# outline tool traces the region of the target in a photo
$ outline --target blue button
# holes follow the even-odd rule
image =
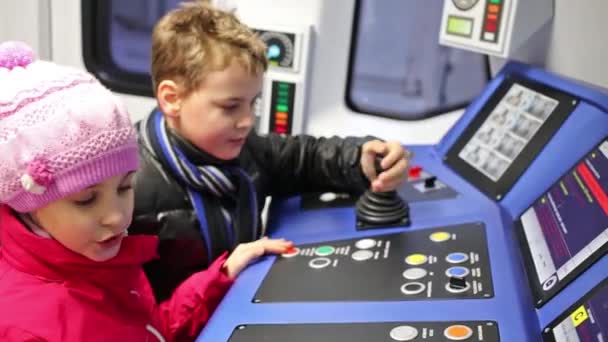
[[[446,270],[446,275],[449,277],[453,277],[462,278],[467,276],[470,272],[468,268],[460,266],[456,266],[450,268]]]
[[[451,253],[446,257],[446,261],[453,264],[465,262],[469,259],[468,255],[464,253],[458,252],[454,252],[456,253]]]

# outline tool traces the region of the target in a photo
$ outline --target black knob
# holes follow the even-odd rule
[[[456,290],[460,290],[466,288],[467,286],[466,277],[461,277],[451,276],[449,279],[449,287]]]
[[[410,225],[409,212],[409,205],[399,197],[396,191],[386,192],[373,192],[368,190],[360,197],[356,204],[356,214],[359,228],[373,228],[373,226],[388,226],[397,224],[402,225]]]
[[[430,188],[434,188],[436,183],[437,177],[433,176],[430,177],[425,179],[424,183],[424,187],[428,189]]]
[[[374,192],[367,190],[359,199],[356,204],[357,229],[363,229],[378,228],[396,225],[405,226],[410,225],[409,208],[408,204],[400,197],[396,191],[382,192]],[[381,166],[381,156],[374,159],[374,166],[377,174],[380,174],[383,170]]]

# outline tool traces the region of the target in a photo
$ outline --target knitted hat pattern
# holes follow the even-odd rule
[[[36,60],[33,50],[22,42],[5,42],[0,45],[0,203],[5,203],[18,212],[29,212],[103,181],[108,178],[135,170],[139,165],[135,132],[127,112],[117,97],[86,72],[46,61]]]

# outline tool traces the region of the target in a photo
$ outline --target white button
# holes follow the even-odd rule
[[[327,192],[320,195],[319,198],[322,202],[331,202],[337,199],[337,195],[335,193],[331,192]]]
[[[403,325],[393,328],[390,332],[390,336],[393,340],[400,341],[410,341],[414,339],[418,336],[418,330],[414,327],[407,325]]]
[[[373,257],[374,253],[372,251],[366,250],[361,250],[354,252],[351,256],[354,260],[359,261],[364,261],[369,259]]]
[[[357,241],[355,244],[356,247],[360,249],[368,249],[373,247],[376,246],[376,240],[372,239],[364,239]]]
[[[309,262],[309,266],[312,268],[319,269],[323,268],[331,264],[331,260],[329,258],[322,257],[313,259]]]
[[[421,268],[409,268],[403,272],[403,277],[409,280],[417,280],[422,278],[426,276],[427,275],[427,271],[425,269]]]
[[[484,39],[490,41],[494,41],[495,39],[495,34],[490,32],[485,32],[484,35]]]
[[[553,275],[547,279],[543,284],[543,286],[542,286],[544,291],[548,291],[553,288],[558,281],[557,281],[558,279],[556,275]]]
[[[417,282],[410,282],[403,285],[402,285],[401,289],[402,293],[406,294],[407,295],[413,295],[418,294],[424,291],[426,287],[423,283]]]

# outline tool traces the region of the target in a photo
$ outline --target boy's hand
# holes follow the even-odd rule
[[[238,245],[225,262],[223,266],[225,268],[227,276],[233,279],[249,264],[255,259],[267,253],[279,254],[284,252],[293,246],[293,242],[282,239],[269,239],[266,237],[249,243],[243,243]]]
[[[407,168],[409,163],[410,153],[403,148],[400,143],[395,141],[385,142],[378,140],[374,140],[366,142],[362,146],[361,161],[361,165],[363,172],[369,180],[371,184],[371,190],[375,192],[385,192],[395,190],[407,177]],[[382,158],[380,165],[383,170],[378,176],[373,162],[377,156]]]

